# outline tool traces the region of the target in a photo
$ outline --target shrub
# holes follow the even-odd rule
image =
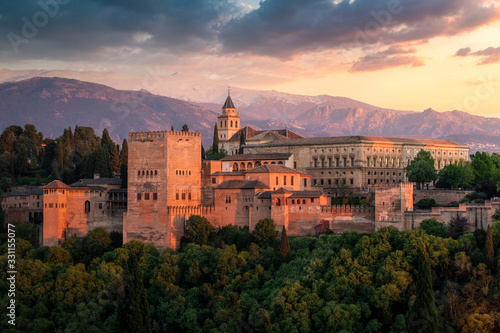
[[[416,204],[416,206],[421,209],[430,209],[433,207],[437,206],[436,202],[434,199],[430,198],[420,199]]]

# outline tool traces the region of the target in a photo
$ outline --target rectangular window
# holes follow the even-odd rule
[[[188,195],[188,200],[191,200],[191,192],[189,192]]]
[[[345,158],[344,157],[343,162],[344,167],[347,167],[347,158]]]
[[[340,165],[339,158],[336,158],[336,167],[339,167]]]
[[[297,163],[298,162],[294,161],[294,168],[297,168]]]
[[[214,176],[212,179],[212,184],[216,184],[216,179]]]
[[[318,166],[318,160],[316,159],[314,159],[314,167],[317,168]]]
[[[287,180],[285,175],[283,178],[283,185],[287,186],[285,185],[287,185]]]
[[[328,159],[329,163],[328,161],[329,165],[329,167],[330,167],[334,166],[332,164],[332,158],[330,158]]]
[[[145,193],[145,200],[150,200],[150,193]]]
[[[307,180],[308,179],[304,178],[304,187],[307,187]]]
[[[176,200],[179,200],[179,193],[176,193]]]
[[[354,157],[351,157],[351,166],[354,166]]]
[[[315,179],[313,179],[313,185],[316,186],[317,184],[317,180]]]
[[[186,198],[186,197],[185,193],[182,193],[182,200],[185,200]]]
[[[153,193],[153,200],[157,200],[158,198],[158,197],[157,193]]]
[[[311,198],[311,203],[314,203],[314,198]]]
[[[324,180],[322,178],[320,181],[321,185],[324,185]]]
[[[51,203],[49,203],[49,208],[53,208],[53,204]]]
[[[137,201],[138,201],[142,200],[142,193],[137,193]]]
[[[326,163],[325,159],[320,160],[322,161],[322,163],[321,161],[322,167],[326,167]]]
[[[291,184],[293,187],[294,183],[294,176],[291,176]]]
[[[353,179],[350,179],[350,184],[353,185]]]
[[[279,183],[279,179],[280,178],[276,177],[276,185],[280,184]]]
[[[102,209],[102,203],[99,203],[99,209]]]
[[[330,178],[328,181],[328,185],[331,185],[332,184],[332,180]]]

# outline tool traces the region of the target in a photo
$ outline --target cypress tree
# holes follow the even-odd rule
[[[182,131],[184,132],[188,132],[189,130],[187,123],[186,125],[185,123],[182,127]]]
[[[205,150],[202,144],[201,149],[201,157],[202,161],[205,160]]]
[[[122,277],[122,287],[119,293],[118,316],[117,315],[119,333],[147,333],[151,332],[149,307],[144,288],[142,276],[138,269],[138,264],[136,255],[130,250],[128,259],[124,266]]]
[[[416,298],[410,311],[410,316],[408,322],[408,333],[438,333],[437,322],[438,319],[437,312],[434,301],[434,293],[432,283],[431,271],[429,258],[424,246],[420,256],[418,272],[416,284]]]
[[[113,172],[119,172],[120,170],[120,164],[118,151],[117,146],[113,144],[112,147],[112,149],[110,153],[110,158],[111,168]]]
[[[212,150],[213,153],[218,154],[219,150],[218,147],[219,143],[218,132],[217,124],[215,124],[214,129],[213,141]]]
[[[128,144],[126,139],[123,139],[122,146],[122,148],[119,155],[119,160],[121,165],[129,163],[128,162]]]
[[[283,262],[287,262],[289,259],[290,251],[290,247],[288,238],[285,226],[283,226],[282,231],[280,247],[280,255],[281,259]]]
[[[485,247],[485,252],[486,262],[490,269],[493,268],[494,264],[494,250],[492,232],[491,227],[492,226],[488,225],[487,232]]]
[[[174,128],[172,124],[171,127],[170,131],[174,131]]]

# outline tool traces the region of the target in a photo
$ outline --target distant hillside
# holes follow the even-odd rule
[[[155,95],[145,91],[121,91],[102,85],[69,79],[55,78],[33,78],[24,81],[0,84],[0,111],[3,115],[0,120],[1,129],[13,124],[23,125],[30,122],[35,125],[47,137],[61,135],[63,128],[77,125],[93,127],[99,135],[105,127],[109,130],[110,134],[115,141],[119,142],[131,131],[144,131],[167,130],[173,125],[176,130],[180,130],[183,124],[189,124],[190,130],[201,132],[204,138],[212,137],[216,114],[199,106],[171,98]]]
[[[160,89],[168,94],[167,88],[171,88],[171,95],[180,95],[191,102],[153,94],[147,91],[118,90],[104,85],[71,79],[38,77],[16,82],[0,83],[0,110],[4,116],[0,119],[0,128],[15,124],[22,125],[31,121],[47,136],[61,134],[63,128],[78,125],[94,127],[98,133],[106,126],[115,140],[122,139],[130,131],[165,130],[173,126],[179,130],[186,122],[192,131],[201,131],[205,147],[211,144],[214,123],[227,94],[227,86],[224,93],[219,93],[221,82],[206,80],[206,92],[200,82],[194,83],[191,96],[187,88],[192,81],[190,77],[173,75]],[[392,110],[380,108],[344,97],[291,95],[274,91],[262,91],[231,88],[231,94],[242,119],[242,125],[250,125],[260,129],[277,128],[288,128],[306,137],[362,135],[448,139],[467,144],[474,150],[500,151],[500,119],[476,116],[460,111],[438,112],[431,109],[421,112]],[[208,98],[204,103],[197,98]],[[174,82],[179,82],[179,88],[175,87]]]

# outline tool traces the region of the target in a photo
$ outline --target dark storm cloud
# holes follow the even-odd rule
[[[220,23],[229,15],[236,12],[236,8],[227,1],[181,0],[158,1],[154,0],[79,0],[43,0],[39,1],[27,0],[0,0],[0,50],[2,57],[27,57],[35,57],[39,58],[56,56],[60,58],[78,57],[83,54],[87,57],[98,52],[104,48],[136,48],[153,50],[157,48],[174,52],[181,52],[187,49],[196,50],[204,47],[215,40]]]
[[[325,0],[265,0],[258,9],[243,16],[232,20],[224,26],[219,37],[226,52],[248,52],[279,57],[286,57],[309,50],[317,50],[367,45],[379,43],[389,44],[409,41],[422,40],[438,36],[453,35],[468,31],[488,23],[499,15],[495,8],[481,7],[481,2],[473,0],[357,0],[351,3],[347,0],[336,3]]]
[[[390,47],[389,49],[364,56],[356,61],[349,70],[349,72],[374,71],[393,67],[404,66],[409,66],[416,67],[424,65],[422,58],[412,55],[416,50],[412,48],[410,49],[406,49],[398,47]]]
[[[500,62],[500,47],[489,47],[485,49],[474,52],[471,52],[471,50],[468,46],[467,48],[463,48],[457,51],[455,55],[456,56],[471,56],[482,57],[478,65],[484,65],[493,63]]]

